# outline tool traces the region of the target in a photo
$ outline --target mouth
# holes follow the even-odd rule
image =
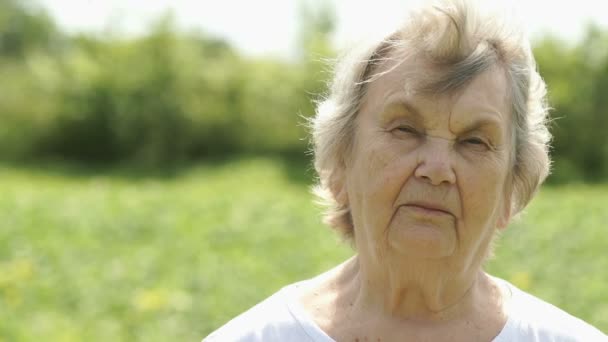
[[[454,214],[446,207],[442,205],[434,203],[416,202],[410,202],[403,205],[418,212],[423,213],[429,215],[449,215],[454,216]]]

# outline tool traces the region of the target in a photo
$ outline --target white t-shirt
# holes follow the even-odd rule
[[[298,282],[287,286],[242,314],[233,319],[204,339],[203,342],[232,341],[246,342],[293,341],[336,342],[319,328],[298,301],[297,289],[304,282]],[[551,342],[574,341],[595,342],[608,341],[607,336],[589,324],[542,300],[517,288],[511,284],[505,281],[512,294],[507,309],[508,318],[507,322],[501,331],[492,342],[520,341],[525,342]]]

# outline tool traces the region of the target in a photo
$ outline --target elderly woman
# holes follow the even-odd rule
[[[592,326],[482,270],[497,231],[506,228],[511,218],[525,208],[549,171],[546,90],[524,36],[492,17],[480,15],[470,2],[448,1],[413,13],[401,28],[384,40],[343,60],[336,72],[330,96],[320,104],[313,125],[315,166],[320,178],[318,193],[331,203],[326,221],[352,242],[357,255],[320,276],[288,286],[231,321],[204,340],[209,341],[592,341],[607,341],[608,337]]]

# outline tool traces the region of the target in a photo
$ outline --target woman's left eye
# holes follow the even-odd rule
[[[413,134],[417,134],[418,132],[413,127],[409,126],[400,126],[395,129],[399,131],[399,132]]]
[[[484,144],[486,143],[482,140],[478,138],[468,138],[463,141],[470,144]]]
[[[481,148],[481,147],[485,148],[489,148],[489,145],[483,139],[475,137],[470,137],[472,138],[469,138],[462,140],[462,143],[464,143],[468,145],[471,145],[475,147]]]

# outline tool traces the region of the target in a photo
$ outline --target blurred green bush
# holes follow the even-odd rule
[[[2,80],[0,91],[0,152],[3,158],[27,159],[45,157],[57,157],[85,161],[117,162],[124,161],[153,165],[240,152],[255,153],[301,153],[307,147],[304,117],[314,113],[313,99],[324,91],[323,63],[312,61],[306,56],[293,61],[241,57],[225,42],[196,33],[178,33],[170,15],[159,18],[147,35],[138,38],[98,37],[90,35],[61,35],[47,16],[13,0],[0,0],[0,76]],[[302,43],[308,48],[325,48],[322,35],[313,28]],[[31,26],[43,26],[38,22],[27,24],[13,18],[29,16],[49,26],[35,39],[30,37]],[[46,31],[55,33],[54,43],[44,37]],[[28,44],[8,44],[13,41],[32,42]],[[315,51],[320,55],[327,55],[330,51]]]
[[[0,0],[0,159],[17,159],[62,158],[80,161],[112,163],[121,162],[158,166],[183,161],[241,153],[294,155],[306,159],[307,139],[304,118],[314,113],[314,101],[323,94],[329,73],[322,59],[334,56],[329,40],[333,27],[333,16],[330,8],[312,9],[303,7],[299,43],[299,57],[289,61],[269,58],[254,58],[242,56],[224,42],[199,33],[186,33],[177,31],[170,15],[158,19],[145,36],[127,39],[116,36],[70,35],[60,32],[50,18],[30,1]],[[608,86],[608,34],[590,25],[584,39],[574,45],[549,36],[535,43],[535,51],[541,73],[548,83],[554,120],[553,125],[555,170],[551,180],[555,182],[608,180],[608,97],[604,95]]]

